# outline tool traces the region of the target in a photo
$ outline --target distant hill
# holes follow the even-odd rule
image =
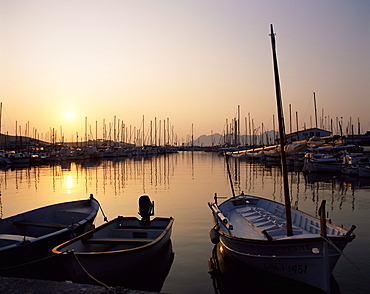
[[[222,135],[218,133],[216,133],[212,135],[202,135],[200,136],[192,142],[190,141],[187,145],[202,146],[210,146],[223,145],[227,143],[235,146],[235,134]],[[260,135],[251,136],[247,135],[241,135],[239,141],[239,145],[270,145],[275,144],[274,139],[278,137],[278,132],[274,131],[268,131]]]
[[[235,145],[235,134],[221,135],[220,133],[216,133],[212,135],[202,135],[200,136],[192,142],[185,143],[186,146],[207,146],[230,145]],[[3,147],[5,145],[9,147],[12,146],[21,146],[25,147],[31,145],[50,145],[51,143],[23,136],[16,136],[0,134],[0,143]],[[275,144],[274,139],[274,132],[276,139],[278,133],[273,131],[269,131],[259,135],[254,136],[245,135],[241,135],[239,141],[239,145],[270,145]],[[64,142],[63,145],[75,145],[77,142]],[[115,144],[112,142],[105,142],[106,145],[112,146]],[[79,142],[80,145],[85,145],[85,142]],[[99,145],[102,144],[102,140],[97,140],[100,142]],[[55,143],[60,145],[60,142]]]

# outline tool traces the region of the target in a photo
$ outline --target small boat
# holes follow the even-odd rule
[[[165,249],[170,239],[174,219],[171,217],[167,218],[163,217],[156,217],[150,221],[150,216],[154,214],[154,204],[146,194],[140,197],[139,202],[141,219],[134,217],[126,217],[120,216],[74,239],[57,246],[52,251],[58,255],[65,269],[70,280],[79,283],[94,284],[98,281],[108,284],[112,287],[112,283],[125,285],[128,281],[126,276],[134,272],[142,270],[148,263]]]
[[[345,151],[346,146],[341,146],[337,148],[331,147],[326,148],[326,152],[330,150],[335,151],[339,151],[341,147],[342,150],[334,154],[324,153],[320,153],[319,148],[315,151],[311,150],[313,152],[307,152],[304,158],[304,164],[303,171],[308,172],[341,172],[341,167],[345,164],[350,164],[354,165],[359,164],[363,164],[364,162],[368,162],[368,158],[362,153],[349,153]],[[324,148],[320,150],[325,150]]]
[[[330,276],[343,250],[355,237],[353,233],[354,227],[348,230],[327,222],[325,219],[319,219],[296,209],[291,209],[293,235],[288,236],[284,204],[260,197],[247,195],[240,195],[230,198],[219,205],[217,205],[217,197],[208,205],[212,209],[215,226],[210,232],[212,243],[219,243],[235,258],[249,265],[261,270],[305,283],[327,291],[330,284]],[[321,206],[321,211],[325,210]]]
[[[0,276],[11,276],[32,277],[37,270],[37,266],[41,264],[43,260],[52,257],[52,249],[57,245],[83,233],[92,228],[92,224],[99,209],[99,202],[91,195],[89,199],[61,203],[39,208],[0,220]],[[40,270],[49,278],[47,271],[44,269]]]
[[[354,165],[350,164],[351,165],[342,165],[340,169],[340,170],[342,174],[351,175],[357,175],[355,176],[359,175],[359,170],[360,170],[359,166]]]
[[[28,153],[18,152],[7,152],[5,155],[5,162],[8,164],[29,164],[30,162],[30,156]]]
[[[284,204],[261,197],[241,194],[236,197],[232,186],[233,196],[219,205],[217,195],[208,204],[212,212],[214,226],[210,232],[211,241],[216,244],[220,244],[232,257],[248,265],[260,270],[307,284],[323,290],[330,293],[330,278],[336,264],[347,244],[356,237],[353,233],[355,226],[348,230],[333,224],[326,219],[325,206],[325,200],[323,200],[319,210],[320,219],[291,207],[290,201],[288,177],[285,147],[285,132],[275,45],[275,35],[271,24],[271,41],[272,45],[274,69],[281,149],[282,178],[284,194]],[[230,183],[231,176],[227,161]]]

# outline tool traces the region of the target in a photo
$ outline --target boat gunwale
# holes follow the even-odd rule
[[[107,251],[93,251],[89,252],[81,251],[77,252],[72,249],[69,249],[64,251],[60,251],[60,248],[62,248],[69,244],[67,243],[73,244],[72,243],[90,239],[90,236],[115,222],[124,220],[125,219],[137,220],[140,221],[137,217],[129,216],[130,217],[118,216],[110,221],[101,225],[95,229],[85,233],[71,240],[65,242],[59,245],[52,249],[53,254],[71,254],[72,251],[74,255],[82,256],[95,255],[117,254],[118,253],[139,251],[155,245],[160,242],[165,235],[171,230],[174,221],[174,217],[156,217],[149,222],[153,222],[155,220],[164,220],[168,221],[168,222],[165,228],[159,236],[150,242],[143,245],[132,248],[123,249],[119,250]],[[126,241],[122,241],[123,244]]]
[[[306,254],[305,255],[301,254],[290,255],[282,254],[279,255],[275,254],[265,255],[267,254],[256,254],[241,252],[241,251],[231,247],[226,244],[221,240],[220,242],[222,245],[224,247],[229,251],[235,254],[245,256],[249,258],[264,259],[270,259],[277,260],[282,259],[280,260],[287,259],[303,259],[301,258],[308,259],[318,259],[322,258],[322,255],[318,255]],[[335,253],[330,255],[333,256],[339,256],[342,254],[338,252]]]
[[[324,241],[323,237],[317,234],[316,235],[312,237],[294,238],[294,236],[289,238],[290,237],[273,238],[272,240],[264,239],[254,239],[235,236],[228,234],[220,229],[217,229],[218,233],[226,238],[234,240],[241,241],[247,243],[285,243],[289,244],[294,243],[300,243],[309,241],[314,242],[320,242]],[[332,241],[339,242],[343,241],[350,242],[354,239],[355,239],[355,235],[353,234],[349,236],[342,235],[342,236],[329,236],[326,238]]]

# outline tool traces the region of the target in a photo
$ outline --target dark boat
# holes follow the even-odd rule
[[[140,212],[142,219],[135,217],[126,217],[120,216],[74,239],[57,246],[53,249],[53,253],[58,254],[70,280],[78,283],[95,284],[99,281],[111,285],[109,286],[122,284],[126,286],[131,281],[127,277],[143,270],[154,258],[166,251],[170,240],[174,218],[156,217],[150,221],[150,217],[153,213],[153,205],[148,196],[145,195],[140,197]]]
[[[53,257],[51,250],[57,245],[73,238],[91,229],[94,220],[99,209],[99,202],[91,195],[89,199],[61,203],[39,208],[0,220],[0,276],[7,276],[50,278],[51,270],[43,268],[49,258]]]

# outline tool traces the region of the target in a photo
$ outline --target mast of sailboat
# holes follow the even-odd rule
[[[280,84],[278,66],[276,53],[275,36],[273,29],[273,25],[270,23],[271,35],[270,33],[272,48],[275,84],[278,118],[279,125],[280,143],[280,151],[281,157],[282,171],[284,190],[284,195],[286,215],[286,220],[287,236],[292,236],[293,234],[291,214],[291,208],[290,201],[288,180],[287,173],[287,169],[285,147],[285,130],[283,113],[282,104]]]
[[[2,143],[2,137],[1,133],[2,129],[1,127],[2,121],[2,102],[0,102],[0,147]]]
[[[315,116],[315,120],[316,126],[315,124],[316,129],[318,127],[317,114],[316,98],[315,92],[313,92],[314,98],[314,106]]]

